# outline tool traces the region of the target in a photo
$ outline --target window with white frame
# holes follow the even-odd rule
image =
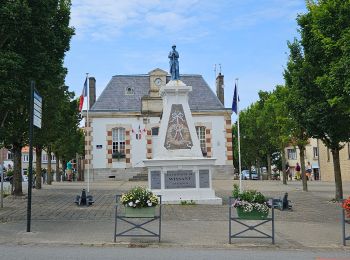
[[[199,139],[201,149],[204,156],[208,155],[207,154],[206,144],[205,133],[206,128],[203,126],[196,126],[196,132]]]
[[[287,149],[287,155],[289,160],[295,160],[297,159],[297,155],[296,150],[295,148],[291,149]]]
[[[133,88],[131,87],[126,87],[125,90],[125,95],[134,95],[134,93],[135,93]]]
[[[48,162],[48,156],[45,152],[45,155],[43,152],[42,157],[42,162]]]
[[[25,162],[29,162],[29,155],[25,154],[22,155],[23,160],[21,161]]]
[[[114,128],[112,131],[112,154],[120,154],[125,155],[125,129],[123,128]]]
[[[52,162],[56,162],[56,158],[54,154],[51,155],[51,160]]]
[[[7,156],[7,160],[13,160],[13,156],[12,152],[8,151]]]
[[[314,158],[318,158],[318,147],[313,147],[313,156]]]

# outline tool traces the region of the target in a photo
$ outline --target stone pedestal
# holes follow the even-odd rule
[[[158,160],[156,159],[144,161],[148,168],[148,181],[149,187],[156,195],[162,195],[162,202],[170,204],[178,204],[182,201],[186,201],[188,202],[193,201],[197,204],[222,204],[222,199],[215,196],[215,192],[212,188],[212,166],[216,159],[198,158],[186,158],[188,159],[180,158],[173,158],[171,159],[162,159]]]
[[[216,158],[204,158],[201,151],[199,142],[188,103],[188,93],[193,89],[189,86],[186,86],[181,80],[173,80],[166,85],[161,87],[160,91],[163,101],[163,115],[160,126],[158,148],[154,158],[143,161],[148,170],[148,175],[149,187],[156,195],[162,195],[163,203],[178,204],[182,201],[192,201],[198,204],[222,204],[222,199],[215,196],[215,192],[212,188],[212,167],[215,163]]]

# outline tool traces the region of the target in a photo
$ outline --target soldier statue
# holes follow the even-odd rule
[[[179,56],[178,52],[174,49],[176,49],[176,45],[174,44],[172,47],[172,52],[171,50],[168,56],[168,57],[170,60],[170,68],[171,80],[179,80],[179,64],[178,60]]]

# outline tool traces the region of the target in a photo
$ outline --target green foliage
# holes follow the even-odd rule
[[[54,153],[59,155],[62,160],[68,161],[75,157],[76,153],[80,154],[84,154],[84,134],[82,129],[79,129],[80,116],[77,107],[77,100],[71,100],[75,93],[67,92],[66,93],[65,97],[59,105],[60,107],[57,116],[56,132],[56,136],[52,143],[52,149]]]
[[[251,203],[265,203],[267,200],[263,194],[262,193],[255,190],[245,190],[241,192],[240,193],[239,188],[237,184],[235,184],[233,189],[232,196],[235,198],[241,200],[239,201],[243,201]]]
[[[140,208],[143,207],[150,207],[155,206],[159,204],[158,197],[155,195],[150,191],[145,188],[141,187],[135,187],[126,193],[122,194],[121,199],[122,204],[128,207]]]
[[[42,124],[43,130],[36,129],[34,133],[35,138],[34,143],[45,146],[49,145],[55,137],[57,105],[64,95],[64,79],[67,72],[63,65],[65,54],[69,49],[69,43],[74,31],[69,25],[71,1],[67,0],[39,0],[35,1],[3,0],[0,6],[0,82],[0,94],[2,98],[0,105],[0,143],[9,148],[19,156],[22,147],[28,144],[28,129],[30,89],[29,85],[31,80],[36,81],[36,88],[43,97],[43,107]],[[15,194],[20,195],[22,191],[19,175],[21,171],[19,162],[15,162]]]
[[[6,176],[11,177],[9,176],[13,176],[14,172],[12,169],[8,169],[6,172]]]
[[[304,54],[302,62],[294,63],[299,69],[301,75],[306,75],[308,80],[306,85],[302,85],[298,86],[301,95],[308,103],[304,113],[306,119],[305,126],[307,130],[313,137],[321,139],[330,149],[342,149],[342,142],[350,141],[350,134],[348,130],[350,127],[350,110],[349,106],[350,100],[350,13],[350,5],[349,1],[337,0],[326,0],[308,4],[308,13],[299,16],[298,23],[300,27],[301,39],[300,44]],[[291,57],[296,57],[295,53],[291,53]],[[298,77],[302,80],[304,77]]]
[[[196,202],[192,200],[188,201],[181,201],[180,204],[183,205],[196,205]]]
[[[285,73],[286,84],[291,92],[291,99],[290,108],[293,114],[301,128],[297,129],[297,135],[302,141],[304,136],[311,136],[322,140],[325,145],[332,151],[336,186],[336,199],[342,199],[342,184],[339,157],[339,150],[343,148],[345,142],[350,141],[350,68],[350,2],[342,0],[307,1],[308,12],[299,16],[297,20],[301,37],[301,41],[295,40],[288,44],[290,51],[289,59]]]
[[[234,198],[238,198],[239,196],[240,190],[238,185],[236,184],[233,185],[233,190],[232,195]]]
[[[293,122],[287,110],[288,90],[283,86],[276,86],[276,88],[272,93],[259,91],[259,100],[240,113],[241,145],[241,150],[242,164],[243,168],[249,169],[251,165],[266,165],[267,160],[271,160],[272,156],[278,152],[283,151],[284,147],[291,141],[291,131],[293,128]],[[235,154],[237,154],[237,143],[235,139]],[[236,125],[232,130],[236,132]],[[239,165],[236,161],[234,165]]]

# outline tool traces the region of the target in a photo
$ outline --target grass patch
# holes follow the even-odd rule
[[[196,205],[196,202],[192,200],[188,201],[181,201],[180,204],[183,205]]]

